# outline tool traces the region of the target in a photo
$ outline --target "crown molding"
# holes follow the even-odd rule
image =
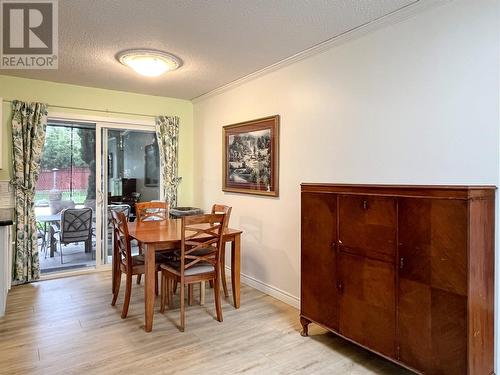
[[[407,20],[415,15],[433,7],[449,3],[454,0],[417,0],[405,6],[378,18],[344,32],[273,64],[217,88],[201,95],[190,100],[194,104],[232,89],[253,80],[312,56],[316,55],[381,28]]]

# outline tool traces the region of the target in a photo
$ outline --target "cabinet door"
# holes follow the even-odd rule
[[[339,197],[339,242],[341,250],[347,252],[361,255],[394,263],[396,251],[396,226],[397,222],[396,209],[396,202],[394,198],[389,197],[355,196],[345,195]]]
[[[338,329],[338,311],[336,281],[336,214],[337,196],[332,194],[314,193],[302,193],[301,258],[301,314],[332,329]]]
[[[414,368],[429,374],[466,374],[467,338],[466,324],[467,302],[467,207],[465,201],[452,200],[406,198],[399,200],[399,254],[400,258],[398,302],[398,332],[400,352],[400,360]]]
[[[340,298],[339,313],[339,330],[341,334],[369,348],[389,357],[395,358],[395,335],[396,331],[395,308],[395,272],[393,264],[355,255],[340,252],[338,265]]]

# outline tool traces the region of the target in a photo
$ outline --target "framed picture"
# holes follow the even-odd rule
[[[159,166],[159,152],[158,145],[155,143],[145,146],[145,186],[150,187],[155,187],[159,186],[159,179],[160,175]]]
[[[223,126],[223,172],[222,191],[254,194],[278,197],[279,141],[279,115],[269,117],[231,125]]]

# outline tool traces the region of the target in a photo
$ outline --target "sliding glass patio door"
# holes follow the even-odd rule
[[[96,121],[78,115],[77,119],[61,117],[49,118],[46,130],[46,140],[41,162],[42,166],[36,190],[36,213],[39,238],[40,261],[42,273],[50,273],[85,270],[91,268],[110,267],[112,252],[112,239],[110,210],[127,207],[127,214],[132,222],[135,218],[135,203],[161,199],[160,163],[158,147],[153,121],[144,121],[140,124],[104,121]],[[69,208],[79,210],[92,209],[90,240],[73,243],[65,243],[61,236],[64,210]]]

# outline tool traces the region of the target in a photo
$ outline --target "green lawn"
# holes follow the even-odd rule
[[[80,190],[78,191],[73,191],[73,192],[72,196],[70,192],[62,192],[62,199],[65,200],[72,200],[77,204],[83,204],[85,200],[87,195],[87,191],[85,190]],[[47,200],[48,202],[49,195],[49,191],[36,191],[35,196],[35,201],[43,200]]]

